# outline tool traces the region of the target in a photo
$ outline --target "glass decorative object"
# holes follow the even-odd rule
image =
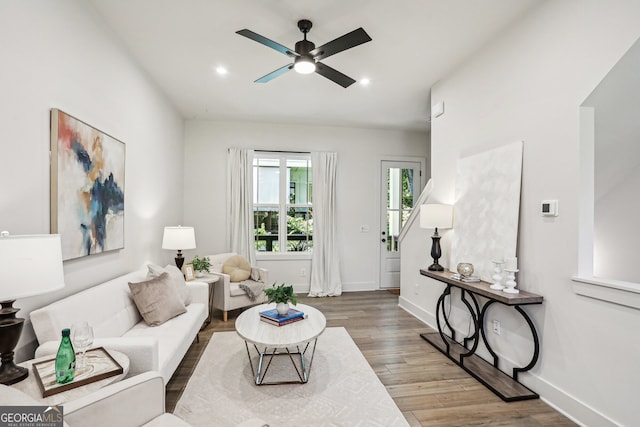
[[[462,278],[471,277],[474,271],[474,269],[473,264],[469,263],[459,263],[457,266],[457,271],[460,275]]]

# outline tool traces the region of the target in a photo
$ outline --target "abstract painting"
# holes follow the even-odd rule
[[[125,144],[87,124],[57,109],[51,109],[51,233],[61,234],[63,260],[71,259],[124,248],[124,188],[125,166]]]
[[[450,270],[455,271],[457,264],[462,262],[473,263],[476,275],[485,281],[491,281],[494,264],[490,261],[496,257],[507,258],[516,257],[521,185],[523,142],[519,141],[484,152],[459,159],[455,187],[455,197],[453,233],[451,247]]]

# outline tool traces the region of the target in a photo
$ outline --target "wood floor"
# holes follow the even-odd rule
[[[347,293],[340,297],[328,298],[316,298],[298,297],[299,302],[314,306],[325,314],[328,327],[341,326],[345,327],[396,403],[411,426],[523,426],[527,427],[550,426],[575,426],[575,424],[539,399],[519,402],[505,403],[421,338],[418,334],[429,330],[422,323],[398,307],[398,296],[386,291]],[[220,312],[215,313],[215,319],[200,334],[200,342],[193,344],[182,363],[167,386],[167,411],[173,410],[213,332],[234,331],[234,321],[240,311],[229,312],[229,320],[226,324],[220,320]]]

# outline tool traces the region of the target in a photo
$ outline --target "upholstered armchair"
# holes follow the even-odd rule
[[[259,292],[255,299],[252,299],[240,285],[251,285],[256,283],[261,283],[265,287],[269,286],[268,275],[268,270],[251,266],[245,261],[245,265],[232,263],[237,257],[237,253],[222,253],[224,254],[210,255],[208,256],[211,262],[209,273],[220,276],[220,280],[215,285],[213,297],[213,306],[223,312],[223,320],[225,323],[228,319],[228,311],[240,308],[267,302],[267,298],[263,291]],[[238,274],[249,267],[249,277],[244,279]],[[239,276],[241,280],[237,280]]]

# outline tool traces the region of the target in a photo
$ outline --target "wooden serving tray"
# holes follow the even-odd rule
[[[74,380],[65,384],[57,384],[55,376],[55,357],[32,365],[35,377],[42,393],[43,398],[101,380],[113,376],[118,375],[123,373],[123,368],[103,347],[99,347],[86,351],[86,364],[88,369],[76,369],[76,374]],[[77,353],[77,360],[81,355]]]

